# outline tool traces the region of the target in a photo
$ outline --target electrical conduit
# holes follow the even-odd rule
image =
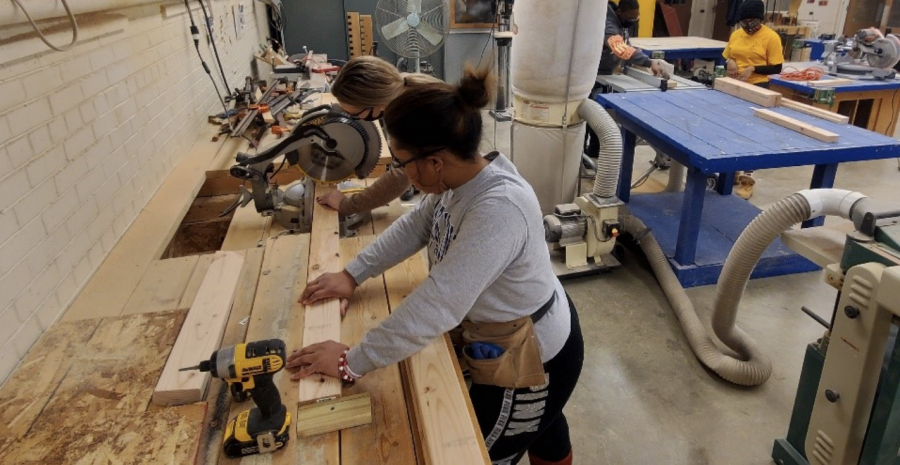
[[[640,220],[630,215],[623,215],[620,219],[623,230],[636,237],[679,320],[692,349],[701,362],[726,380],[739,385],[752,386],[764,383],[772,373],[771,362],[756,343],[735,324],[739,304],[750,275],[764,250],[785,230],[803,221],[825,215],[838,216],[859,221],[866,197],[860,193],[835,189],[818,189],[801,191],[781,200],[755,218],[742,233],[726,259],[717,287],[712,324],[715,335],[727,346],[738,354],[738,358],[722,353],[705,330],[692,304],[678,281],[658,243]]]

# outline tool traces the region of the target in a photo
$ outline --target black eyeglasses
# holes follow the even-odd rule
[[[410,163],[414,161],[424,159],[446,148],[442,146],[435,148],[413,156],[413,157],[405,161],[401,161],[397,159],[390,147],[390,145],[388,145],[389,150],[391,154],[391,166],[394,168],[402,168]]]
[[[382,117],[382,113],[377,116],[374,115],[374,107],[366,107],[356,113],[350,114],[349,112],[348,115],[353,119],[362,120],[372,122],[376,121]],[[367,112],[369,112],[368,116],[362,117],[361,115]]]

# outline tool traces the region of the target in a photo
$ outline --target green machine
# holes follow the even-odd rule
[[[900,323],[900,209],[867,212],[855,231],[847,236],[840,262],[825,267],[825,281],[839,290],[836,305],[829,327],[821,339],[807,346],[805,357],[787,436],[775,441],[772,457],[777,464],[896,464],[900,465],[900,341],[897,334]]]

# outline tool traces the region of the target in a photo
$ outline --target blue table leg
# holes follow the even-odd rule
[[[636,140],[636,135],[623,127],[622,132],[623,148],[621,168],[617,196],[623,202],[628,202],[630,198],[630,193],[635,152]]]
[[[827,164],[815,165],[810,187],[812,189],[825,188],[829,188],[833,187],[838,164],[834,163],[835,164]],[[802,228],[821,226],[824,224],[824,217],[821,216],[811,220],[804,221],[802,224]]]
[[[735,172],[728,172],[726,173],[719,173],[716,188],[717,192],[722,195],[729,195],[732,193],[735,176]]]
[[[690,265],[694,263],[700,230],[700,224],[703,208],[706,185],[706,174],[694,168],[688,168],[686,184],[683,196],[683,203],[674,260],[681,265]]]

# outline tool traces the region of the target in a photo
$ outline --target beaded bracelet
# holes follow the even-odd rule
[[[350,369],[348,365],[347,356],[349,349],[345,349],[339,358],[339,375],[341,380],[346,383],[354,383],[356,379],[360,378],[361,376],[354,373]]]

